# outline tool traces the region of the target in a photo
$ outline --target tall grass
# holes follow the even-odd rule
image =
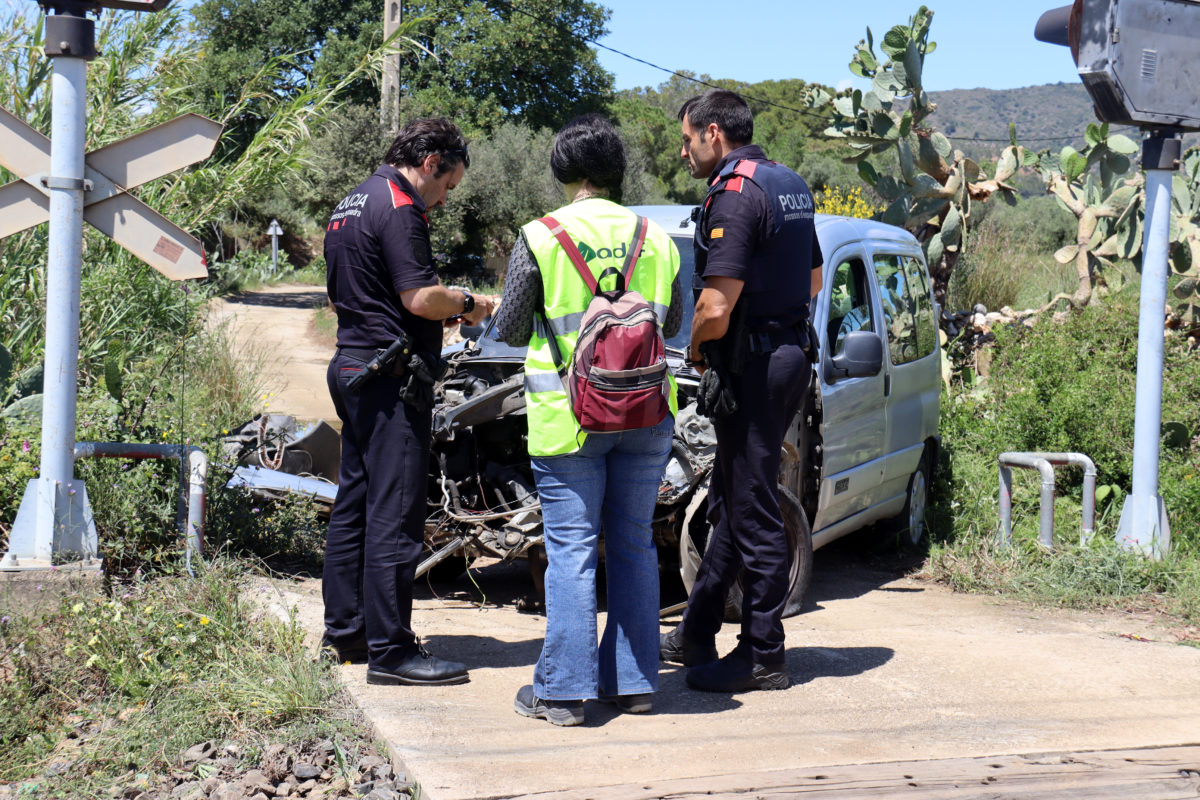
[[[970,310],[980,303],[992,311],[1008,306],[1018,309],[1042,306],[1054,293],[1074,291],[1075,283],[1072,267],[1057,264],[1051,252],[1040,250],[1020,229],[996,224],[988,220],[975,229],[968,239],[969,246],[957,263],[949,284],[947,305],[949,310]]]
[[[355,716],[324,665],[314,660],[295,617],[280,619],[266,610],[269,602],[254,602],[253,594],[269,591],[261,581],[255,586],[243,566],[218,558],[195,579],[167,574],[153,580],[137,578],[106,593],[98,586],[84,586],[64,596],[60,605],[38,620],[7,613],[0,621],[0,717],[0,781],[24,781],[22,797],[107,797],[113,783],[154,785],[178,768],[178,754],[203,741],[238,741],[249,756],[266,742],[333,738],[350,751],[366,743],[355,729]],[[60,767],[47,775],[47,767],[56,761]]]

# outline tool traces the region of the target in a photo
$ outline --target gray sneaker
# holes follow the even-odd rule
[[[532,685],[524,685],[518,692],[514,700],[514,710],[520,715],[537,719],[543,719],[555,726],[574,726],[584,723],[584,704],[582,700],[561,701],[541,699],[535,695]]]

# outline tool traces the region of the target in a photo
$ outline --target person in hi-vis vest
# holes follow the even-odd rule
[[[677,401],[673,379],[666,380],[670,411],[657,425],[610,433],[586,433],[579,427],[557,364],[569,363],[579,334],[579,323],[594,295],[550,226],[537,219],[524,226],[512,254],[496,325],[498,336],[510,345],[528,346],[525,369],[529,451],[542,507],[548,565],[545,577],[547,632],[532,684],[519,689],[513,705],[518,713],[560,725],[578,725],[584,720],[584,700],[598,698],[633,713],[650,711],[658,676],[658,567],[651,529],[658,489],[671,446]],[[595,278],[608,270],[621,270],[638,229],[639,217],[618,203],[626,162],[620,138],[609,121],[593,113],[572,120],[556,135],[551,160],[552,175],[563,185],[569,203],[548,215],[560,224]],[[680,330],[684,302],[678,279],[680,255],[667,233],[650,222],[627,289],[638,292],[653,309],[667,337]],[[597,642],[595,576],[601,527],[605,535],[608,617],[603,637]],[[608,276],[600,281],[600,290],[612,289]]]

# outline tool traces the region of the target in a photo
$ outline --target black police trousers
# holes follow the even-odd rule
[[[789,551],[776,489],[784,434],[806,396],[811,376],[809,361],[798,344],[785,344],[769,353],[751,355],[733,384],[740,411],[714,422],[718,445],[714,469],[709,480],[708,519],[713,529],[683,618],[683,635],[688,641],[701,645],[711,644],[723,621],[727,594],[740,569],[744,569],[741,631],[738,648],[756,663],[776,666],[784,661],[784,636],[782,616],[789,590]]]
[[[431,412],[415,410],[398,399],[404,381],[391,375],[379,375],[363,383],[357,393],[346,390],[346,383],[364,367],[364,362],[340,352],[331,360],[327,374],[328,386],[342,426],[342,451],[338,490],[328,528],[323,575],[325,638],[335,646],[348,646],[366,638],[370,666],[393,666],[418,649],[411,623],[413,581],[423,544],[431,431]]]

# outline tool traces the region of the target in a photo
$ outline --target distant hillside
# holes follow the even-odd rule
[[[1003,139],[997,143],[980,143],[986,149],[997,149],[1007,144],[1009,123],[1015,123],[1019,141],[1039,150],[1048,147],[1061,147],[1068,144],[1081,145],[1086,124],[1096,122],[1090,99],[1081,83],[1059,83],[1008,90],[964,89],[930,93],[931,100],[939,107],[930,120],[936,128],[956,140],[969,140],[957,144],[963,146],[973,139]]]

